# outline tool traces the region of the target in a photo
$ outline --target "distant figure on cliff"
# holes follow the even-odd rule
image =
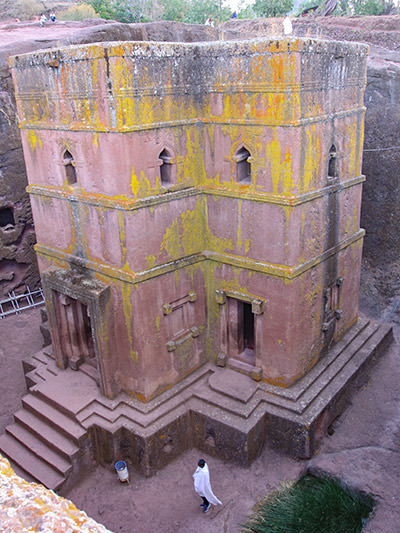
[[[209,26],[214,27],[214,22],[213,22],[211,17],[210,17],[206,20],[205,25]]]
[[[56,22],[56,16],[54,12],[51,12],[49,16],[51,22],[54,22],[52,23]]]
[[[210,480],[210,476],[208,466],[204,459],[200,459],[198,462],[198,466],[196,470],[193,475],[194,483],[194,489],[197,494],[202,498],[203,502],[201,506],[204,513],[207,513],[211,505],[222,505],[222,503],[214,494],[211,487]]]
[[[47,18],[45,14],[43,13],[40,17],[39,21],[40,25],[41,28],[47,21]]]
[[[288,15],[286,15],[283,21],[283,27],[284,35],[289,35],[292,33],[293,29],[291,21]]]

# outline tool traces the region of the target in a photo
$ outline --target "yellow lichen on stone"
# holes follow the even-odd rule
[[[133,345],[133,311],[132,306],[131,295],[132,285],[128,283],[121,282],[120,287],[121,287],[122,303],[126,329],[129,345],[130,358],[135,362],[139,361],[138,360],[138,353],[134,350]]]
[[[314,124],[307,129],[306,130],[304,140],[304,152],[305,156],[302,188],[301,192],[309,192],[313,187],[315,178],[316,178],[319,165],[321,150],[320,139],[317,133],[317,129],[315,124]]]
[[[35,151],[37,147],[42,147],[42,142],[40,134],[40,132],[35,130],[27,130],[26,133],[26,137],[29,145],[32,151]]]
[[[87,516],[84,512],[79,510],[72,502],[59,496],[52,491],[39,484],[27,482],[15,474],[7,459],[0,455],[0,530],[9,533],[33,532],[72,533],[86,532],[91,533],[110,533],[110,531]]]

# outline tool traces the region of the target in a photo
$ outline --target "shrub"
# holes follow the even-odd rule
[[[13,9],[13,16],[14,16],[22,20],[27,20],[31,19],[36,16],[40,15],[44,10],[42,3],[36,0],[16,0]]]
[[[263,17],[267,18],[272,17],[278,17],[290,12],[293,8],[293,0],[256,0],[252,7],[254,11],[258,17]]]
[[[243,532],[252,533],[359,533],[373,508],[373,498],[358,496],[348,489],[342,488],[337,481],[327,478],[318,478],[307,475],[296,483],[288,484],[270,494],[256,506],[255,512],[243,526]]]
[[[91,5],[87,5],[81,4],[82,5],[72,6],[65,11],[59,14],[58,18],[61,20],[67,20],[82,21],[88,19],[99,18],[99,16]]]

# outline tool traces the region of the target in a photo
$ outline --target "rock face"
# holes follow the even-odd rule
[[[87,516],[85,512],[79,510],[72,502],[61,497],[39,484],[27,482],[14,473],[7,459],[0,455],[0,519],[3,531],[76,531],[98,533],[110,533],[108,529]]]
[[[0,297],[23,284],[28,284],[32,287],[36,286],[39,280],[35,256],[32,246],[35,241],[35,237],[29,200],[25,191],[26,179],[20,136],[16,122],[12,85],[7,66],[3,64],[0,69]]]
[[[368,73],[368,81],[365,96],[366,113],[363,172],[368,177],[364,187],[361,224],[367,231],[364,243],[364,256],[363,303],[375,301],[376,312],[380,312],[386,303],[390,303],[387,318],[392,319],[392,307],[394,311],[397,304],[395,296],[400,288],[400,263],[399,258],[400,238],[399,234],[400,220],[400,200],[399,175],[398,171],[400,152],[400,53],[376,49],[374,46],[371,50]]]

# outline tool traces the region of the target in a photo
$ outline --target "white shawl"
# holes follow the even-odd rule
[[[223,504],[214,494],[211,487],[210,480],[209,469],[206,463],[203,468],[199,467],[198,466],[196,470],[193,475],[194,483],[194,488],[196,492],[199,496],[204,497],[213,505]]]

